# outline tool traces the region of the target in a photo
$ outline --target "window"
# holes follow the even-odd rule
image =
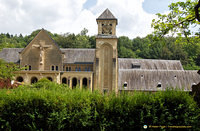
[[[29,70],[27,68],[27,65],[25,65],[25,70]]]
[[[53,67],[52,65],[51,70],[54,71],[54,66]]]
[[[76,66],[75,71],[78,71],[78,68]]]
[[[123,84],[124,88],[125,89],[126,89],[128,84],[126,83],[128,82],[124,82],[124,86]]]
[[[69,67],[69,71],[71,71],[71,67]]]
[[[66,67],[66,71],[69,71],[68,67]]]
[[[88,71],[90,71],[90,67],[88,67]]]
[[[31,66],[29,64],[29,70],[31,70]]]
[[[87,72],[87,67],[85,67],[85,71]]]
[[[79,66],[79,71],[81,71],[81,68]]]
[[[141,65],[139,64],[141,63],[132,63],[132,69],[139,69]]]
[[[103,94],[107,94],[108,93],[108,89],[103,89]]]
[[[58,66],[56,66],[56,71],[58,71]]]
[[[157,88],[161,88],[162,86],[161,82],[158,82]]]

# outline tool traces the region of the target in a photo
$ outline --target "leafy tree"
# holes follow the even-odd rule
[[[0,79],[12,79],[15,74],[14,73],[15,71],[19,71],[20,69],[16,64],[12,63],[8,63],[3,60],[0,59]]]
[[[154,32],[156,35],[163,36],[167,34],[172,33],[170,34],[178,33],[179,36],[183,35],[187,38],[191,35],[200,35],[199,32],[193,32],[191,31],[191,27],[195,27],[199,25],[200,24],[195,15],[195,8],[194,8],[197,4],[197,0],[191,1],[192,0],[188,0],[185,2],[181,2],[173,3],[169,5],[170,12],[166,15],[167,14],[163,14],[163,15],[159,13],[156,15],[158,16],[158,20],[153,19],[152,22],[152,27],[153,27],[155,31]]]

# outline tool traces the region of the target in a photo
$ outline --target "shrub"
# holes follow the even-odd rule
[[[103,95],[97,91],[92,92],[88,90],[81,90],[77,88],[72,90],[63,85],[59,85],[48,81],[49,85],[38,88],[32,88],[38,86],[37,84],[33,84],[33,86],[21,86],[17,89],[9,90],[4,89],[0,91],[0,128],[3,130],[127,130],[142,129],[143,125],[184,126],[191,126],[195,129],[199,127],[198,123],[199,117],[199,109],[191,96],[186,92],[175,90],[168,90],[164,92],[158,92],[153,94],[140,92],[126,93],[122,93],[118,95],[114,94],[109,94]]]

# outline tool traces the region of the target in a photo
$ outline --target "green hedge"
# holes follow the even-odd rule
[[[195,129],[200,126],[198,125],[199,115],[199,109],[191,96],[186,92],[169,90],[164,92],[150,93],[135,92],[133,93],[122,93],[116,96],[115,94],[103,95],[98,92],[91,92],[87,90],[80,90],[78,89],[72,90],[67,87],[50,82],[44,84],[40,83],[37,83],[31,86],[22,86],[16,89],[8,90],[4,89],[0,91],[0,130],[46,130],[50,131],[61,130],[123,130],[142,129],[143,125],[184,126],[191,126]]]

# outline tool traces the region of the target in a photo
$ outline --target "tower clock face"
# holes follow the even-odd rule
[[[107,34],[105,35],[109,34],[112,34],[112,24],[102,24],[102,34]]]

